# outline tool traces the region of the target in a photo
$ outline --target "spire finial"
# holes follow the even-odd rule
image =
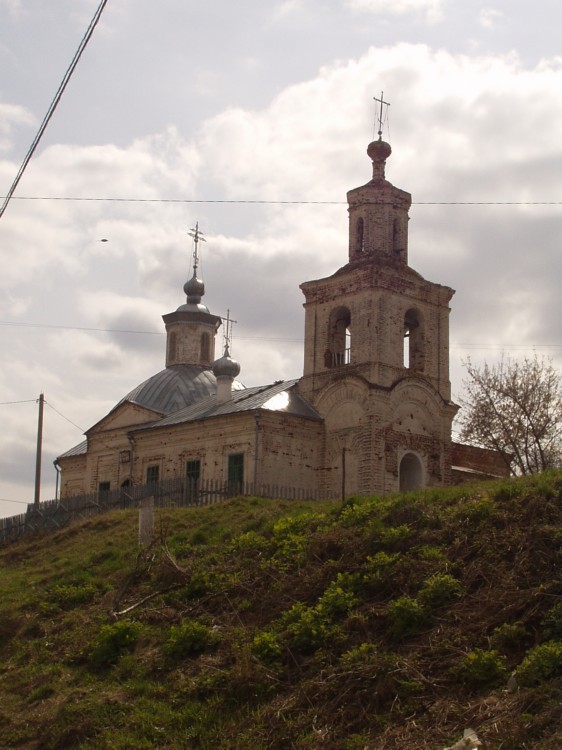
[[[194,241],[193,260],[193,268],[194,276],[198,275],[197,274],[197,270],[199,262],[198,247],[198,242],[205,242],[206,240],[203,235],[198,226],[198,222],[196,222],[195,228],[191,228],[187,234],[192,237]]]
[[[383,97],[385,92],[381,91],[381,95],[379,100],[376,96],[372,98],[377,102],[380,103],[380,108],[378,118],[379,129],[378,132],[379,140],[382,140],[382,131],[384,118],[383,117],[383,106],[389,107],[390,103],[385,102]]]
[[[203,234],[200,230],[197,222],[195,227],[189,230],[188,235],[193,238],[194,249],[193,250],[193,277],[185,283],[183,287],[187,297],[187,304],[199,304],[205,292],[204,283],[197,277],[197,273],[199,262],[199,258],[198,243],[206,241]]]
[[[224,334],[224,345],[225,355],[228,355],[231,344],[232,338],[232,325],[238,322],[234,320],[230,317],[230,311],[231,310],[227,309],[227,317],[222,319],[225,321]]]

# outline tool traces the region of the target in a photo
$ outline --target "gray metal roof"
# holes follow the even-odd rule
[[[212,417],[262,409],[275,411],[317,420],[323,419],[314,408],[301,396],[296,387],[298,380],[278,381],[270,385],[250,387],[232,392],[232,400],[218,404],[214,394],[149,425],[139,428],[139,430],[163,427],[200,420]],[[273,397],[287,393],[286,398],[273,402]]]
[[[117,404],[115,408],[127,401],[146,407],[162,414],[169,415],[213,394],[216,392],[216,379],[211,369],[196,365],[179,364],[168,367],[146,380],[129,393]],[[232,388],[243,389],[242,385],[235,381]]]
[[[87,440],[84,440],[79,444],[70,449],[64,453],[57,457],[57,459],[83,455],[87,454]]]

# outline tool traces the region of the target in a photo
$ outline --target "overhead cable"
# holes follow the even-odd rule
[[[50,120],[56,109],[64,91],[89,40],[96,26],[107,3],[107,0],[102,0],[99,5],[81,42],[64,76],[34,139],[9,190],[0,209],[0,218],[2,217],[16,189],[18,184],[42,137]]]
[[[171,198],[138,198],[104,197],[24,196],[14,196],[14,200],[45,201],[98,202],[149,203],[203,204],[238,204],[261,205],[347,205],[347,201],[309,200],[272,200],[250,199],[193,199]],[[556,206],[562,205],[562,201],[413,201],[412,206],[444,206],[448,205],[473,206]]]

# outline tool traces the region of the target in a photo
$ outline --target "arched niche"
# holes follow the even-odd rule
[[[424,486],[423,473],[423,466],[419,457],[414,452],[406,452],[401,458],[399,470],[399,491],[404,492],[420,489]]]

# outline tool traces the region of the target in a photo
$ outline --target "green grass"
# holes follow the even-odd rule
[[[28,750],[131,748],[196,749],[375,748],[415,750],[422,735],[428,747],[444,747],[461,738],[464,727],[475,728],[485,747],[495,748],[501,735],[503,750],[559,748],[562,717],[561,621],[562,593],[562,471],[541,476],[401,495],[349,499],[345,504],[238,499],[207,508],[156,511],[157,538],[152,548],[139,555],[135,511],[121,511],[94,518],[52,534],[27,538],[0,550],[0,715],[2,748]],[[513,673],[516,687],[507,683]]]

